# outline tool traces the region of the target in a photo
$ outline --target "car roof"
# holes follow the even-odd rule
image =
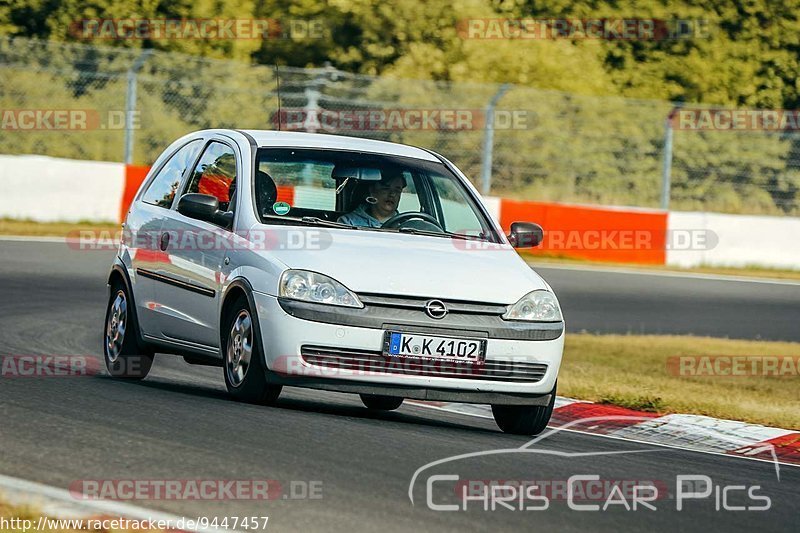
[[[411,146],[395,143],[347,136],[298,132],[288,132],[269,130],[239,130],[254,138],[258,147],[289,147],[327,149],[350,150],[407,157],[438,162],[437,157],[426,150]]]

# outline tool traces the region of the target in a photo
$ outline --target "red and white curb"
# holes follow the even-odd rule
[[[186,523],[195,520],[112,500],[76,500],[71,493],[67,490],[0,474],[0,498],[12,505],[33,507],[44,516],[51,518],[66,519],[126,518],[132,520],[162,522],[172,524]],[[195,528],[191,529],[173,529],[169,531],[184,531],[194,533],[240,533],[238,531],[213,528]]]
[[[757,459],[789,465],[800,465],[800,432],[698,415],[678,414],[659,415],[615,406],[557,397],[552,417],[549,426],[555,428],[569,424],[569,430],[656,445]],[[477,417],[492,418],[490,406],[441,402],[413,402],[414,404]],[[607,416],[610,420],[601,420]]]

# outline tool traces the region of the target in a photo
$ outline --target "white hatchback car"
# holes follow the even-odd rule
[[[513,248],[538,245],[543,230],[534,223],[513,223],[508,237],[490,215],[473,186],[451,162],[434,152],[399,144],[339,136],[267,131],[207,130],[186,135],[167,148],[155,162],[133,202],[123,226],[123,238],[110,274],[104,348],[107,369],[115,376],[140,380],[147,375],[156,352],[182,355],[188,363],[222,366],[227,389],[236,399],[258,403],[274,403],[284,385],[357,393],[369,409],[398,409],[404,398],[490,404],[499,427],[506,432],[530,435],[543,431],[552,412],[564,341],[564,323],[558,301],[549,285],[521,259]]]

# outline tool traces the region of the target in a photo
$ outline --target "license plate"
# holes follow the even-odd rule
[[[384,350],[385,355],[401,357],[436,359],[469,363],[482,362],[485,355],[485,339],[468,339],[425,335],[403,332],[387,332]]]

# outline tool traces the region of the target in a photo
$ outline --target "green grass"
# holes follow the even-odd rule
[[[46,223],[27,220],[0,218],[0,235],[31,236],[54,236],[58,237],[77,236],[77,231],[101,231],[114,233],[120,231],[121,227],[120,223],[104,222],[94,223],[96,222],[83,221],[75,223],[63,222],[50,222]]]
[[[779,377],[766,376],[694,377],[675,375],[667,369],[669,357],[716,355],[767,355],[800,356],[800,343],[733,340],[703,337],[567,334],[564,357],[559,380],[559,395],[657,413],[690,413],[800,430],[800,378],[797,374]]]

